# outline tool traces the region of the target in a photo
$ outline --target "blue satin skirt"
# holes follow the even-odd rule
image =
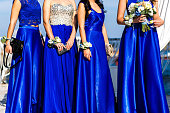
[[[168,105],[167,104],[166,95],[164,89],[162,75],[161,64],[160,51],[157,32],[155,28],[151,28],[151,30],[147,32],[143,33],[141,29],[141,24],[135,24],[134,27],[126,27],[123,33],[120,46],[119,62],[118,71],[118,109],[119,113],[169,113]]]
[[[91,30],[86,30],[86,37],[87,41],[92,43],[92,48],[90,48],[92,56],[90,61],[89,61],[84,57],[83,52],[84,51],[80,50],[79,57],[78,66],[78,70],[76,84],[75,104],[74,113],[115,113],[115,102],[114,91],[111,76],[106,54],[104,38],[102,33],[101,31]]]
[[[42,84],[42,75],[43,69],[42,71],[43,63],[42,65],[43,59],[43,47],[40,35],[39,29],[38,27],[24,26],[18,29],[17,37],[16,38],[20,40],[24,41],[24,46],[22,55],[23,59],[22,60],[16,67],[11,70],[9,81],[8,92],[7,96],[6,113],[39,113],[41,108],[41,104]],[[15,59],[17,60],[12,60],[12,65],[16,63],[19,58]]]
[[[45,44],[44,59],[44,72],[45,76],[44,97],[44,103],[43,112],[46,113],[72,113],[73,93],[74,81],[74,77],[76,72],[77,56],[77,47],[76,42],[69,51],[61,56],[59,56],[56,50],[57,49],[50,48],[47,46],[49,38],[47,36]],[[58,25],[51,25],[54,37],[55,36],[59,36],[62,42],[62,43],[66,44],[66,43],[70,37],[72,30],[72,26]]]

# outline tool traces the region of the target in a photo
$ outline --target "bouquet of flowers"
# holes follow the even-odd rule
[[[53,46],[54,45],[58,43],[61,43],[61,39],[60,38],[56,36],[55,39],[52,39],[48,40],[48,47],[52,48]]]
[[[133,18],[140,17],[138,16],[145,15],[146,17],[145,22],[142,23],[142,31],[145,32],[146,32],[151,29],[150,28],[148,25],[151,24],[153,24],[153,15],[157,13],[156,11],[156,7],[151,5],[153,4],[149,1],[142,1],[144,2],[132,3],[130,4],[128,8],[129,14],[125,16],[124,21],[125,19],[125,24],[129,26],[131,26],[131,25],[133,22]]]

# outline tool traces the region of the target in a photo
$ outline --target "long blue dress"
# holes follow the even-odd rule
[[[78,69],[76,85],[76,93],[75,97],[76,97],[75,107],[76,113],[115,113],[115,102],[114,91],[111,77],[110,70],[108,64],[105,46],[104,38],[102,32],[102,28],[104,21],[104,17],[105,17],[103,9],[102,8],[102,13],[97,13],[95,10],[91,9],[91,12],[85,22],[85,29],[87,42],[91,42],[92,46],[92,48],[90,48],[92,56],[90,61],[89,61],[84,57],[83,52],[84,51],[80,50],[78,63]]]
[[[19,18],[20,26],[18,30],[16,38],[20,40],[24,41],[24,46],[22,55],[23,59],[22,60],[16,67],[11,70],[9,81],[8,92],[7,96],[6,113],[39,113],[41,108],[42,80],[42,71],[43,65],[42,63],[43,59],[43,47],[40,35],[39,28],[37,27],[32,27],[29,25],[36,25],[40,24],[41,20],[41,10],[39,2],[36,0],[20,0],[21,4],[21,9],[19,14]],[[12,59],[12,65],[16,63],[19,58],[15,59],[17,60]]]
[[[44,102],[43,111],[45,113],[70,113],[72,112],[73,94],[74,80],[74,76],[76,71],[77,55],[77,46],[75,42],[74,44],[70,50],[66,53],[60,56],[58,54],[56,50],[57,49],[49,48],[48,45],[48,40],[49,40],[48,36],[47,36],[45,44],[44,57],[44,64],[45,84]],[[60,4],[53,4],[52,6],[51,4],[50,18],[50,22],[52,30],[54,37],[59,36],[63,44],[64,43],[65,44],[68,40],[69,39],[72,32],[72,20],[74,9],[72,5],[71,4],[66,6],[64,6]]]
[[[166,97],[163,84],[161,65],[160,51],[158,37],[156,28],[151,27],[151,30],[150,30],[146,32],[142,32],[141,25],[139,22],[138,24],[134,24],[133,27],[128,27],[126,26],[123,33],[120,46],[119,62],[118,69],[118,109],[119,113],[169,113]],[[133,2],[137,2],[137,0],[129,0],[127,6],[127,7]]]

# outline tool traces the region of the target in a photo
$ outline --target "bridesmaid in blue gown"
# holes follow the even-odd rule
[[[22,41],[24,41],[24,46],[22,56],[22,60],[18,65],[17,63],[16,67],[11,70],[9,81],[8,92],[7,96],[6,113],[39,113],[40,111],[41,105],[42,83],[42,71],[43,63],[42,65],[43,57],[43,47],[38,26],[41,22],[41,8],[39,2],[36,0],[14,0],[11,15],[10,25],[9,25],[7,37],[9,39],[6,43],[6,52],[11,53],[12,53],[12,48],[9,41],[10,40],[17,21],[17,18],[19,18],[19,27],[16,38]],[[19,58],[12,60],[12,65],[16,63]]]
[[[134,18],[133,24],[132,27],[130,27],[126,26],[123,33],[120,46],[119,62],[118,71],[118,109],[119,113],[169,113],[166,97],[163,84],[161,65],[160,52],[158,37],[157,32],[155,27],[157,27],[161,26],[164,22],[159,16],[159,14],[158,13],[153,16],[154,22],[154,27],[150,26],[151,30],[144,32],[142,30],[141,23],[144,22],[145,17],[141,16],[137,18]],[[144,0],[127,0],[120,0],[119,3],[118,15],[117,19],[119,24],[125,25],[123,17],[124,17],[124,13],[126,9],[131,3],[141,2]],[[156,6],[158,9],[158,1],[156,0],[151,0],[152,4]],[[145,0],[148,1],[150,0]]]
[[[93,45],[90,49],[80,50],[79,57],[79,61],[77,77],[76,89],[76,93],[75,98],[76,96],[75,110],[77,110],[73,112],[80,113],[115,113],[115,104],[114,91],[109,68],[107,58],[105,47],[106,46],[104,45],[109,43],[107,35],[105,26],[104,25],[104,17],[105,17],[104,13],[103,4],[97,0],[82,0],[79,5],[78,12],[78,18],[80,33],[83,45],[84,44],[88,42],[89,42]]]
[[[77,59],[76,57],[77,52],[77,48],[75,40],[76,30],[76,5],[74,0],[44,0],[44,5],[43,9],[44,15],[44,25],[47,33],[47,37],[45,43],[44,60],[45,84],[44,103],[43,112],[46,113],[71,113],[72,111],[73,96],[74,78],[75,73],[76,69],[76,63]],[[49,39],[55,39],[53,38],[57,36],[61,39],[61,43],[57,43],[56,45],[59,50],[61,50],[66,47],[69,51],[60,56],[57,52],[56,49],[50,48],[48,47],[48,43]]]

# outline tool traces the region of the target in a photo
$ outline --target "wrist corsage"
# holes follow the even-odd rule
[[[1,41],[3,44],[7,42],[5,41],[11,40],[11,38],[6,38],[8,37],[4,36],[1,38]]]
[[[57,36],[53,39],[48,40],[48,47],[52,48],[53,46],[54,45],[58,43],[61,43],[61,39]]]
[[[79,48],[83,49],[84,50],[88,49],[92,47],[92,44],[89,42],[82,42],[84,43],[80,44]]]

